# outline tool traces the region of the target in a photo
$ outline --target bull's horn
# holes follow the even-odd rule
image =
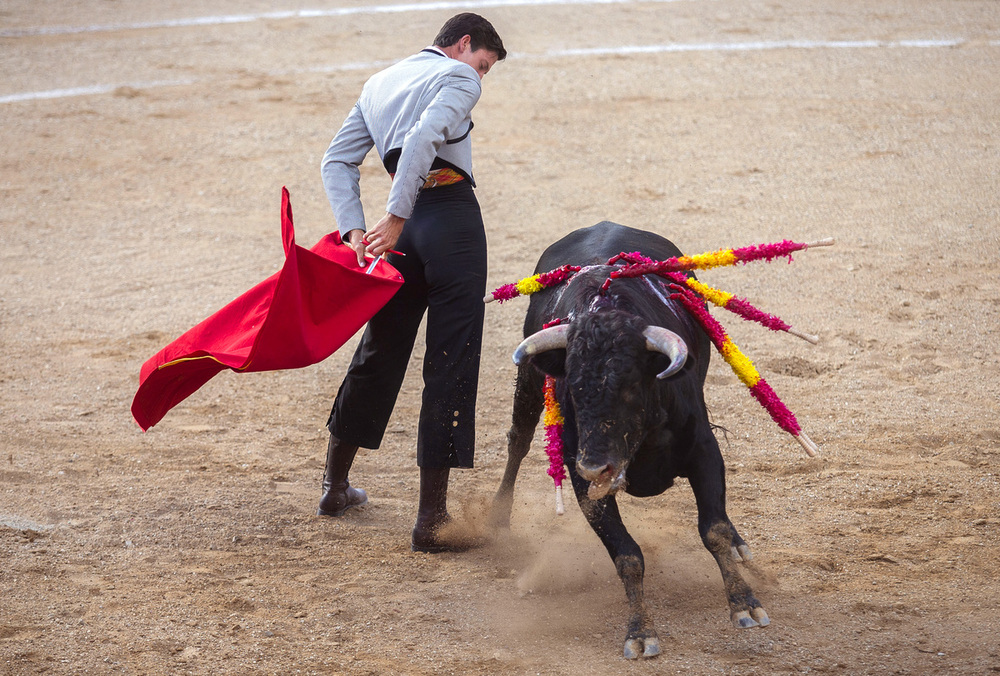
[[[544,329],[533,334],[524,339],[516,349],[513,355],[513,362],[518,365],[523,363],[527,357],[543,352],[554,349],[567,348],[567,334],[569,327],[568,323]]]
[[[648,326],[643,332],[648,350],[660,352],[671,358],[671,364],[663,371],[657,375],[657,379],[664,379],[677,372],[684,366],[688,353],[687,345],[678,335],[662,327],[654,326]]]

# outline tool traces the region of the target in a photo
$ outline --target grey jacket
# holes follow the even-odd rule
[[[481,96],[481,82],[475,68],[429,48],[374,75],[367,81],[357,102],[325,153],[321,167],[324,186],[342,237],[354,229],[366,229],[360,194],[360,166],[373,145],[389,171],[395,172],[385,211],[403,218],[410,218],[418,194],[435,160],[442,161],[472,180],[471,112]]]

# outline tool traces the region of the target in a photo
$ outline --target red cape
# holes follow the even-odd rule
[[[370,274],[358,266],[355,252],[342,244],[339,233],[328,234],[309,251],[295,244],[291,206],[287,189],[282,188],[282,235],[286,260],[282,269],[179,337],[146,362],[141,369],[139,386],[130,409],[136,421],[144,431],[160,421],[173,406],[185,399],[223,369],[252,372],[304,367],[324,360],[349,339],[394,295],[404,279],[389,263],[381,259]]]

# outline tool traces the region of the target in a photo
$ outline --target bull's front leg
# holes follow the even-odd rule
[[[643,584],[644,572],[644,560],[640,547],[628,532],[622,521],[614,494],[595,501],[587,497],[589,483],[577,474],[574,464],[569,463],[568,472],[578,501],[587,520],[603,543],[613,561],[624,586],[629,605],[630,614],[624,646],[624,655],[627,659],[648,658],[654,657],[660,653],[658,636],[644,600]]]
[[[545,379],[535,368],[528,364],[518,367],[513,403],[511,427],[507,435],[508,445],[507,463],[502,481],[494,498],[491,516],[491,522],[494,527],[509,528],[513,502],[514,486],[521,463],[528,453],[544,404],[543,384]]]
[[[716,560],[722,576],[733,623],[737,628],[744,628],[769,625],[768,615],[739,571],[738,561],[751,559],[750,550],[729,519],[725,507],[725,472],[724,463],[715,438],[710,431],[702,435],[701,448],[695,454],[698,460],[690,471],[689,479],[697,502],[699,533],[705,546]]]

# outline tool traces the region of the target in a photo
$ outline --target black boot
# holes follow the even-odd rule
[[[420,468],[420,490],[416,523],[412,532],[411,549],[418,552],[436,553],[454,549],[439,538],[441,529],[450,522],[451,518],[447,512],[447,492],[450,469],[451,468]]]
[[[350,445],[340,440],[331,434],[328,446],[326,465],[322,487],[323,495],[320,501],[317,515],[338,517],[343,515],[347,509],[367,504],[367,496],[364,490],[351,487],[348,481],[348,474],[358,449],[357,445]]]

